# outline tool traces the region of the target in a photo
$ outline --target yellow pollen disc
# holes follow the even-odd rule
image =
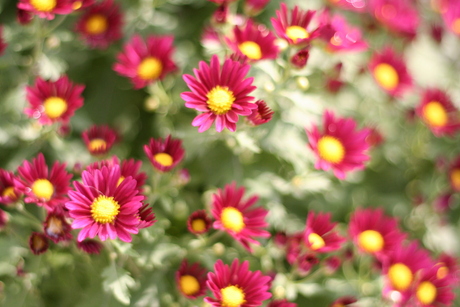
[[[317,142],[317,148],[319,156],[324,160],[331,163],[337,164],[343,161],[345,154],[345,149],[342,143],[337,139],[331,136],[324,136]]]
[[[30,0],[30,4],[38,11],[45,12],[50,12],[56,7],[57,3],[57,1],[55,0]]]
[[[157,79],[159,78],[161,74],[163,69],[163,65],[161,61],[158,59],[154,57],[147,57],[140,63],[137,69],[137,71],[138,77],[144,80],[152,80]]]
[[[453,170],[452,171],[450,175],[452,184],[454,189],[458,191],[460,190],[460,169],[458,168],[457,168]]]
[[[67,108],[67,104],[65,100],[59,97],[49,97],[44,101],[43,105],[45,110],[45,114],[51,119],[54,119],[59,117],[66,112]]]
[[[188,275],[185,275],[181,276],[179,281],[181,290],[187,295],[193,295],[197,293],[200,289],[200,285],[198,281],[194,276]]]
[[[77,10],[81,8],[82,7],[82,3],[81,1],[77,1],[72,4],[72,8],[73,10]]]
[[[221,115],[227,113],[231,109],[232,105],[235,100],[235,98],[232,91],[231,91],[226,87],[216,86],[207,93],[207,97],[208,99],[206,103],[211,111],[217,115]]]
[[[317,250],[325,246],[326,245],[324,239],[319,235],[315,233],[311,233],[308,237],[308,240],[311,245],[310,248],[314,250]]]
[[[53,216],[48,221],[48,225],[47,232],[56,235],[61,234],[63,231],[62,223],[61,219],[58,218]]]
[[[233,207],[225,207],[222,212],[221,215],[221,219],[222,223],[225,228],[233,231],[239,233],[243,228],[244,230],[245,225],[242,213],[237,209]]]
[[[443,267],[442,265],[437,271],[437,274],[436,275],[438,279],[442,279],[446,277],[448,275],[449,271],[449,270],[443,263]]]
[[[451,25],[453,32],[460,35],[460,18],[458,18],[454,20]]]
[[[222,302],[222,306],[225,307],[238,307],[240,306],[246,302],[245,297],[243,290],[236,286],[231,285],[222,289],[221,290]]]
[[[86,20],[85,28],[87,33],[91,35],[98,35],[103,33],[107,31],[108,26],[107,17],[104,16],[100,14],[95,14],[91,16]]]
[[[37,179],[32,185],[32,191],[35,195],[37,198],[44,199],[47,201],[50,200],[54,192],[54,188],[52,184],[49,180],[45,179]]]
[[[358,236],[358,242],[360,247],[366,251],[370,253],[378,252],[382,250],[384,246],[384,240],[382,235],[378,232],[374,230],[368,230],[361,232]]]
[[[14,187],[7,187],[3,190],[2,195],[3,197],[16,198],[16,195],[14,191]]]
[[[246,41],[238,45],[239,50],[250,59],[254,60],[258,60],[262,58],[262,54],[260,46],[256,43],[252,41]]]
[[[413,280],[413,275],[411,270],[404,264],[400,263],[396,263],[389,268],[388,275],[391,283],[396,290],[403,291],[407,290],[410,286]]]
[[[155,161],[163,166],[168,167],[172,165],[174,161],[171,155],[170,155],[166,153],[158,153],[154,155],[154,159]]]
[[[289,26],[286,30],[286,35],[295,43],[296,43],[301,39],[305,39],[309,37],[309,34],[306,29],[299,26],[293,25],[294,26]]]
[[[202,232],[206,230],[206,224],[204,220],[202,219],[194,219],[191,224],[191,228],[196,232]]]
[[[423,115],[426,122],[431,126],[437,127],[441,127],[445,126],[448,122],[448,117],[447,113],[445,109],[440,102],[432,101],[425,105],[423,109]]]
[[[91,152],[99,151],[103,151],[106,150],[107,146],[107,144],[105,141],[105,140],[98,138],[91,140],[88,147]]]
[[[428,281],[424,281],[417,287],[416,294],[417,299],[424,305],[428,305],[434,302],[436,298],[437,294],[437,289],[435,285]]]
[[[387,90],[392,90],[396,88],[399,82],[399,76],[397,72],[394,67],[390,65],[385,63],[382,63],[377,65],[374,69],[374,76],[378,84],[382,87]]]
[[[117,182],[117,188],[121,183],[121,181],[122,183],[125,178],[124,176],[120,176],[120,177]]]
[[[91,206],[91,212],[93,220],[101,224],[112,223],[115,219],[119,212],[120,205],[115,201],[113,197],[108,197],[104,195],[100,195],[99,197],[94,200]]]

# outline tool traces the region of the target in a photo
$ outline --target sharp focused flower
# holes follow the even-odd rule
[[[272,295],[269,291],[269,284],[271,281],[271,277],[262,275],[261,271],[249,272],[249,263],[247,260],[240,263],[238,259],[234,259],[230,267],[226,265],[219,258],[214,267],[214,272],[208,273],[208,278],[207,285],[214,297],[205,297],[204,301],[214,307],[240,307],[261,306],[265,300],[269,299]]]
[[[47,251],[49,247],[49,242],[45,234],[36,232],[33,232],[29,238],[29,247],[33,254],[38,255],[43,253]]]
[[[56,81],[46,81],[37,76],[34,86],[29,86],[26,88],[27,94],[27,99],[31,107],[25,108],[24,112],[31,118],[38,119],[39,123],[43,125],[50,125],[56,122],[60,122],[64,124],[68,123],[76,110],[82,107],[84,99],[80,96],[86,86],[83,85],[73,84],[68,78],[67,76],[62,76]]]
[[[215,121],[216,129],[220,133],[225,127],[231,131],[235,131],[239,115],[246,116],[251,114],[252,110],[258,106],[251,102],[254,97],[248,96],[256,87],[252,85],[253,77],[244,79],[250,68],[250,66],[229,59],[225,60],[221,68],[218,57],[214,54],[209,65],[202,61],[199,64],[199,69],[194,69],[195,78],[190,75],[184,75],[183,78],[192,92],[185,92],[180,95],[186,102],[186,107],[195,109],[203,113],[199,115],[193,120],[192,125],[199,127],[198,131],[201,132],[208,130]]]
[[[160,138],[156,139],[152,138],[151,137],[149,145],[144,145],[144,151],[153,166],[158,170],[162,172],[168,172],[181,162],[184,157],[185,151],[182,146],[182,140],[173,138],[169,134],[164,141]]]
[[[162,80],[166,75],[178,69],[172,58],[174,50],[173,46],[174,36],[149,36],[144,40],[138,35],[134,35],[129,43],[125,44],[123,52],[117,54],[117,63],[113,66],[113,70],[123,76],[130,78],[133,84],[135,89],[140,89],[158,80]]]
[[[194,234],[199,234],[206,233],[209,229],[212,223],[211,219],[208,216],[205,210],[199,210],[192,213],[187,220],[187,227],[190,232]]]
[[[105,49],[113,42],[120,39],[122,36],[121,27],[122,29],[122,15],[120,11],[119,5],[112,0],[104,0],[104,1],[96,3],[88,7],[83,15],[79,19],[75,27],[81,38],[86,41],[87,44],[93,48]],[[79,2],[74,2],[72,7],[77,7]],[[80,6],[84,4],[81,2]]]
[[[379,86],[389,94],[394,97],[398,97],[411,88],[413,83],[412,79],[406,67],[404,60],[393,51],[390,47],[386,47],[381,53],[375,53],[369,63],[369,69],[371,72],[373,77]]]
[[[460,192],[460,156],[458,156],[453,162],[450,167],[449,169],[448,176],[451,186],[452,189],[457,192]]]
[[[185,296],[191,299],[194,299],[205,294],[207,289],[206,284],[207,279],[206,275],[208,271],[198,263],[189,264],[185,258],[181,264],[179,270],[175,273],[176,284],[180,292]]]
[[[45,18],[49,20],[53,20],[56,14],[60,14],[64,15],[69,14],[73,12],[72,1],[68,0],[19,0],[16,6],[20,9],[31,12],[36,15],[37,15],[41,18]]]
[[[258,25],[249,19],[246,24],[242,27],[235,26],[232,37],[227,37],[226,41],[232,50],[246,56],[251,61],[256,61],[266,59],[274,59],[278,57],[279,50],[275,42],[276,37],[267,29],[262,25]]]
[[[434,88],[425,90],[420,103],[415,110],[417,115],[420,117],[436,136],[448,135],[453,136],[460,128],[460,114],[457,108],[453,104],[449,96],[444,91]]]
[[[65,219],[64,215],[60,213],[52,212],[48,212],[47,218],[44,223],[44,234],[55,243],[62,241],[67,241],[72,239],[71,228]]]
[[[348,171],[363,169],[365,166],[365,162],[369,160],[367,152],[369,145],[365,140],[371,131],[368,129],[356,130],[356,124],[354,120],[350,118],[335,118],[334,114],[330,111],[325,111],[323,119],[323,128],[324,132],[320,133],[317,127],[313,126],[311,130],[306,130],[309,141],[309,146],[315,153],[319,157],[314,167],[317,169],[322,169],[326,171],[332,168],[335,176],[340,179],[344,179]]]
[[[60,208],[68,199],[67,194],[69,187],[72,174],[67,173],[65,169],[66,164],[61,164],[56,161],[53,165],[50,172],[42,153],[39,153],[37,157],[31,160],[33,162],[25,161],[23,162],[22,166],[18,167],[18,172],[20,176],[16,181],[16,186],[25,196],[24,203],[35,203],[39,206],[44,206],[49,211],[53,211]]]
[[[2,169],[0,169],[0,204],[8,204],[13,203],[21,197],[21,193],[18,189],[15,184],[15,177],[13,173]]]
[[[315,212],[310,212],[307,218],[305,231],[303,237],[304,243],[312,250],[317,252],[324,253],[334,251],[340,249],[342,245],[345,241],[345,238],[341,237],[334,229],[337,223],[331,223],[330,219],[331,217],[331,213],[319,213],[315,215]]]
[[[75,190],[69,191],[70,201],[66,202],[65,206],[69,211],[70,217],[74,219],[72,223],[72,229],[78,229],[82,228],[78,236],[78,241],[97,236],[103,241],[107,239],[116,239],[117,237],[126,242],[132,242],[131,234],[137,234],[139,222],[138,214],[141,207],[144,196],[138,194],[136,187],[136,181],[131,177],[127,177],[119,185],[120,173],[120,168],[117,164],[112,167],[103,167],[99,170],[87,171],[83,171],[82,176],[82,183],[74,181]]]
[[[373,0],[369,2],[369,10],[374,15],[377,20],[391,30],[399,34],[406,36],[410,38],[414,38],[418,29],[420,21],[418,10],[413,3],[413,1],[389,0]]]
[[[257,105],[257,109],[253,109],[251,114],[247,117],[248,120],[251,124],[256,126],[264,124],[270,121],[271,120],[274,113],[267,105],[263,100],[259,100],[254,103]]]
[[[117,132],[106,125],[94,125],[82,132],[82,138],[90,154],[95,155],[104,155],[108,153],[114,144],[119,138]]]
[[[213,199],[211,212],[215,220],[213,227],[227,232],[244,246],[247,250],[252,251],[249,243],[260,244],[254,237],[262,237],[266,238],[270,236],[270,233],[263,229],[269,225],[265,221],[265,217],[269,211],[261,207],[252,208],[258,199],[258,196],[253,196],[245,201],[241,201],[245,191],[244,187],[237,188],[235,182],[225,186],[224,190],[218,189],[217,194],[213,194]]]

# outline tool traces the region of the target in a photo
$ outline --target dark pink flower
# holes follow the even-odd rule
[[[55,243],[62,241],[67,241],[72,239],[71,228],[67,222],[65,218],[64,214],[57,212],[48,212],[47,218],[44,223],[44,234]]]
[[[442,17],[447,29],[458,36],[460,36],[460,2],[452,0],[450,1],[443,1],[443,6],[441,10],[442,12]]]
[[[77,247],[81,250],[89,254],[100,254],[101,249],[102,251],[103,245],[99,241],[92,239],[86,239],[82,241],[81,242],[77,241]]]
[[[72,5],[72,0],[20,0],[17,4],[17,8],[27,11],[39,16],[41,18],[45,18],[49,20],[53,20],[56,14],[60,14],[64,15],[69,14],[73,12]]]
[[[201,266],[198,262],[191,264],[190,265],[186,259],[184,259],[175,275],[176,284],[180,292],[187,298],[194,299],[205,294],[207,289],[206,285],[207,277],[207,270]]]
[[[269,0],[245,0],[244,3],[244,10],[247,16],[254,16],[259,14],[268,4],[271,1]]]
[[[212,221],[208,216],[205,210],[199,210],[192,213],[187,220],[187,227],[189,231],[190,232],[194,234],[202,234],[207,232],[211,226],[212,222]]]
[[[156,222],[155,217],[155,215],[152,208],[151,208],[149,204],[145,204],[139,209],[138,214],[139,223],[137,227],[140,229],[146,228],[151,226]]]
[[[16,186],[15,183],[15,178],[16,178],[13,173],[3,169],[0,169],[0,204],[10,204],[16,202],[22,195],[22,194]]]
[[[264,124],[270,121],[271,120],[274,113],[267,105],[263,100],[259,100],[254,103],[257,105],[257,109],[253,109],[251,114],[247,117],[248,121],[253,125],[256,126]]]
[[[300,50],[291,57],[290,61],[293,66],[299,69],[300,69],[304,68],[308,61],[310,55],[309,52],[309,47]]]
[[[0,56],[2,55],[4,51],[7,46],[8,45],[4,42],[3,35],[3,26],[0,25]]]
[[[456,192],[460,192],[460,156],[458,156],[452,163],[448,171],[448,176],[451,186],[452,189]]]
[[[94,125],[82,132],[82,138],[90,154],[98,156],[107,154],[115,143],[119,138],[118,133],[107,125]]]
[[[47,251],[49,247],[49,242],[47,238],[44,233],[33,232],[29,238],[29,247],[33,254],[38,255],[43,253]]]
[[[295,303],[290,302],[285,299],[281,299],[283,300],[275,300],[271,302],[266,306],[268,307],[295,307],[299,306]]]
[[[390,0],[373,0],[369,2],[369,10],[375,17],[382,24],[392,31],[410,38],[414,38],[419,27],[420,19],[419,14],[414,4],[414,1]]]
[[[333,223],[330,221],[331,213],[321,213],[316,214],[316,216],[314,212],[309,212],[306,223],[306,227],[304,233],[303,238],[305,245],[309,247],[312,250],[317,252],[324,253],[334,251],[340,249],[344,242],[345,242],[345,238],[341,237],[335,229],[334,229],[337,223]]]
[[[441,266],[439,265],[435,265],[421,270],[420,275],[414,286],[413,302],[418,306],[451,306],[455,297],[454,293],[451,291],[454,285],[451,279],[445,278],[440,280],[437,276],[438,271]]]
[[[144,145],[144,151],[153,166],[158,170],[162,172],[167,172],[171,170],[175,167],[181,162],[185,155],[185,151],[182,146],[182,140],[172,138],[171,135],[168,135],[164,142],[162,138],[155,139],[151,137],[149,145]]]

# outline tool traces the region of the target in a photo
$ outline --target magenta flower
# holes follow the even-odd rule
[[[254,103],[257,105],[257,109],[253,109],[251,114],[247,117],[248,121],[253,125],[256,126],[264,124],[270,121],[271,120],[274,113],[267,105],[263,100],[259,100]]]
[[[77,247],[88,254],[99,254],[103,247],[102,243],[96,240],[92,239],[86,239],[80,242],[77,241]]]
[[[8,45],[4,42],[3,35],[3,26],[0,25],[0,56],[2,55],[4,51],[7,46]]]
[[[29,247],[33,254],[38,255],[43,253],[47,251],[49,247],[49,242],[45,234],[36,232],[32,232],[31,236],[29,238]]]
[[[267,306],[268,307],[295,307],[299,306],[295,303],[290,302],[285,299],[281,299],[283,300],[274,300],[270,302]]]
[[[446,278],[442,279],[438,278],[438,271],[441,266],[439,265],[434,265],[432,266],[421,270],[420,275],[414,286],[413,301],[418,306],[451,306],[455,296],[451,289],[455,286],[459,286],[454,284],[453,280]]]
[[[52,240],[55,244],[61,241],[68,241],[72,239],[71,226],[67,222],[63,213],[53,212],[48,212],[47,218],[44,223],[44,233],[48,239]]]
[[[251,114],[251,110],[258,106],[251,102],[254,97],[248,96],[256,87],[252,85],[253,77],[244,79],[250,68],[250,66],[229,59],[225,60],[221,68],[218,57],[214,54],[209,65],[202,61],[199,64],[199,69],[194,69],[195,78],[190,75],[184,75],[183,78],[192,92],[185,92],[180,95],[186,102],[186,107],[195,109],[203,113],[199,115],[193,120],[192,125],[199,127],[198,131],[201,132],[208,130],[215,121],[216,129],[220,133],[225,127],[231,131],[235,131],[239,115],[246,116]]]
[[[140,229],[146,228],[151,226],[156,222],[155,217],[155,215],[152,208],[149,204],[144,204],[139,210],[137,215],[139,222],[140,223],[136,226]]]
[[[333,223],[330,221],[331,213],[321,213],[316,214],[316,216],[314,212],[309,212],[306,223],[306,227],[304,233],[303,238],[305,245],[309,247],[312,250],[317,252],[324,253],[334,251],[340,249],[344,242],[345,242],[345,238],[341,237],[334,229],[337,223]]]
[[[414,38],[419,27],[420,19],[416,8],[412,1],[390,0],[373,0],[369,2],[369,12],[372,12],[376,19],[392,31],[410,38]]]
[[[27,11],[39,16],[41,18],[45,18],[49,20],[54,20],[55,14],[59,14],[64,15],[69,14],[73,12],[72,4],[73,5],[71,0],[20,0],[17,4],[17,8]]]
[[[442,3],[442,7],[440,10],[442,13],[442,17],[447,29],[458,36],[460,36],[460,2],[456,1],[443,1]]]
[[[207,270],[201,266],[198,262],[191,264],[190,265],[186,259],[184,259],[175,275],[176,284],[180,292],[187,298],[194,299],[205,294],[207,289],[206,283],[207,279]]]
[[[0,169],[0,204],[10,204],[16,202],[22,195],[21,193],[15,184],[15,176],[13,173],[3,169]]]
[[[452,163],[449,168],[448,173],[448,178],[450,182],[451,188],[456,192],[460,192],[460,156],[457,156],[457,157]]]
[[[205,210],[199,210],[192,213],[187,220],[187,227],[189,231],[190,232],[197,235],[200,234],[206,233],[210,228],[212,223],[212,221],[208,216]]]
[[[160,138],[156,139],[152,138],[150,140],[149,145],[144,145],[144,151],[151,163],[155,168],[161,172],[167,172],[171,170],[175,167],[181,162],[185,155],[185,151],[182,146],[182,140],[173,138],[169,134],[164,141]]]
[[[94,125],[82,132],[82,138],[90,154],[95,156],[107,154],[119,138],[118,133],[107,125]]]

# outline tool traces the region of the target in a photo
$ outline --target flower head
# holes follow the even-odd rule
[[[94,125],[82,132],[82,138],[90,154],[95,155],[104,155],[108,153],[116,141],[118,141],[119,137],[117,132],[106,125]]]
[[[205,294],[207,289],[206,284],[207,279],[206,275],[208,271],[198,263],[189,264],[185,258],[181,264],[179,269],[176,273],[175,277],[177,286],[180,292],[185,296],[191,299],[194,299]]]
[[[253,125],[256,126],[264,124],[270,121],[271,120],[274,113],[267,105],[263,100],[259,100],[254,103],[257,105],[257,109],[253,109],[251,114],[247,117],[248,121]]]
[[[45,18],[49,20],[54,20],[55,14],[59,14],[64,15],[69,14],[73,12],[72,5],[72,1],[68,0],[20,0],[17,4],[17,8],[20,9],[31,12],[36,15],[37,15],[41,18]]]
[[[155,217],[155,215],[152,208],[149,204],[145,204],[139,209],[138,214],[139,224],[136,226],[140,229],[146,228],[151,226],[156,222]]]
[[[182,77],[192,91],[182,93],[181,96],[186,102],[185,106],[203,112],[193,120],[192,125],[199,127],[198,131],[201,132],[208,130],[215,121],[217,131],[221,132],[225,127],[231,131],[235,131],[239,115],[246,116],[251,114],[251,110],[258,106],[251,102],[254,98],[247,95],[256,88],[252,85],[253,77],[244,79],[250,68],[249,65],[239,63],[230,59],[225,60],[221,68],[218,57],[214,54],[209,65],[202,61],[199,65],[199,69],[194,69],[195,78],[187,74]]]
[[[86,239],[82,241],[81,242],[77,241],[77,247],[81,250],[89,254],[100,254],[101,249],[102,251],[103,245],[99,241],[92,239]]]
[[[22,194],[16,186],[15,183],[15,178],[16,178],[13,173],[3,169],[0,169],[0,204],[8,204],[13,203],[20,198]]]
[[[62,241],[67,241],[72,239],[71,228],[67,221],[62,213],[54,212],[48,212],[47,218],[44,223],[44,234],[55,243]]]
[[[392,31],[410,38],[414,38],[419,27],[420,19],[417,10],[412,1],[388,0],[374,0],[369,2],[369,11],[373,13],[376,19]]]
[[[249,272],[249,263],[247,260],[240,263],[238,259],[234,259],[230,267],[226,265],[219,258],[214,267],[214,272],[208,273],[208,278],[207,285],[214,297],[205,297],[204,301],[214,307],[238,307],[261,306],[263,302],[272,296],[269,290],[269,285],[271,277],[262,275],[261,271]]]
[[[190,232],[194,234],[199,234],[206,233],[209,229],[212,223],[211,219],[208,216],[205,210],[199,210],[192,213],[187,220],[187,227],[189,231]]]
[[[268,4],[270,0],[245,0],[244,3],[244,10],[247,16],[254,16],[259,14]]]
[[[452,189],[456,192],[460,192],[460,156],[458,156],[453,162],[450,167],[448,172],[448,176],[451,186]]]
[[[26,88],[27,94],[27,99],[31,107],[25,108],[24,113],[28,115],[31,118],[38,119],[39,123],[43,125],[50,125],[56,122],[60,122],[64,124],[68,123],[75,111],[83,106],[83,98],[81,94],[86,86],[71,83],[67,76],[63,76],[55,81],[46,81],[37,76],[34,86],[29,86]]]
[[[312,250],[317,252],[324,253],[334,251],[340,249],[345,240],[346,239],[342,237],[334,230],[336,223],[330,223],[331,213],[323,213],[319,212],[316,216],[314,212],[310,212],[307,218],[305,231],[303,237],[304,243]]]
[[[122,52],[117,55],[117,63],[113,66],[113,70],[123,76],[130,78],[133,84],[135,89],[140,89],[158,80],[162,80],[166,75],[177,70],[177,66],[172,59],[172,55],[174,51],[173,44],[174,36],[148,36],[145,40],[138,35],[134,35],[129,43],[125,44]]]
[[[365,166],[364,164],[369,158],[367,151],[370,145],[365,141],[370,132],[368,129],[356,130],[356,124],[354,120],[349,118],[336,118],[332,112],[326,111],[323,118],[323,131],[321,134],[315,125],[310,131],[306,131],[309,141],[309,147],[319,156],[314,168],[318,169],[322,169],[326,171],[332,168],[335,176],[340,179],[344,179],[348,171],[363,169]]]
[[[29,238],[29,247],[33,254],[38,255],[43,253],[47,251],[49,247],[49,242],[45,234],[36,232],[33,232]]]
[[[167,172],[173,169],[176,165],[180,163],[184,157],[185,152],[182,146],[182,140],[173,138],[169,134],[164,141],[160,138],[156,139],[152,138],[151,137],[149,145],[144,145],[144,151],[153,166],[158,170],[162,172]]]
[[[420,272],[420,276],[414,286],[414,301],[419,304],[416,306],[451,306],[452,303],[455,297],[452,291],[452,280],[448,279],[442,279],[438,278],[438,271],[441,265],[433,265],[433,266],[426,268]]]

